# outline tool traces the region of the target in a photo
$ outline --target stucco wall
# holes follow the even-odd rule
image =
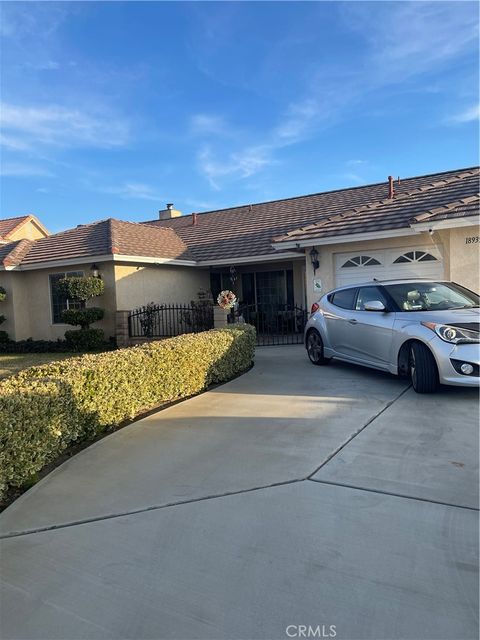
[[[14,339],[19,340],[29,338],[54,340],[64,337],[65,331],[75,327],[64,324],[53,324],[52,319],[49,280],[49,274],[64,272],[64,268],[59,267],[32,271],[10,272],[14,278],[13,298],[15,321]],[[101,322],[95,323],[95,327],[102,328],[105,332],[106,338],[115,334],[115,293],[113,263],[101,263],[100,272],[105,284],[105,292],[101,297],[91,300],[88,306],[97,306],[105,309],[105,317]],[[86,275],[90,274],[91,261],[87,264],[68,265],[68,271],[83,271]]]
[[[130,310],[150,302],[161,303],[187,303],[198,298],[199,289],[210,289],[210,278],[208,269],[200,269],[196,267],[185,267],[164,265],[154,266],[143,266],[119,263],[115,264],[116,296],[118,310]]]
[[[469,226],[450,230],[449,254],[450,272],[449,278],[454,281],[476,292],[480,292],[480,248],[479,243],[467,242],[467,238],[474,238],[479,236],[479,229],[475,226]]]
[[[22,239],[36,240],[47,236],[34,222],[30,221],[23,225],[17,230],[8,236],[9,241],[14,241]]]

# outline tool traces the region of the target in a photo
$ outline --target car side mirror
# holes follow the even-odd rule
[[[381,301],[377,300],[372,300],[374,301],[369,301],[364,304],[364,310],[368,311],[377,312],[382,312],[386,311],[386,307],[385,306]]]

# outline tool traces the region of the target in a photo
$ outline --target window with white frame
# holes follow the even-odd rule
[[[382,264],[376,259],[370,256],[364,255],[360,255],[348,259],[342,266],[342,268],[352,268],[366,266],[374,266]]]
[[[52,324],[63,324],[62,311],[69,309],[80,309],[85,307],[85,302],[70,300],[60,292],[58,284],[60,280],[66,277],[84,277],[84,271],[72,271],[70,272],[62,272],[49,275],[50,292],[52,313]]]

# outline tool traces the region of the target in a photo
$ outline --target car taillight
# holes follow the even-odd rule
[[[320,308],[318,303],[313,303],[311,307],[311,314],[313,314],[319,310],[319,308]]]

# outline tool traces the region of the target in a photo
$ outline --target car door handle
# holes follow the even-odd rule
[[[355,319],[349,319],[348,322],[353,325],[357,324],[359,322]]]

